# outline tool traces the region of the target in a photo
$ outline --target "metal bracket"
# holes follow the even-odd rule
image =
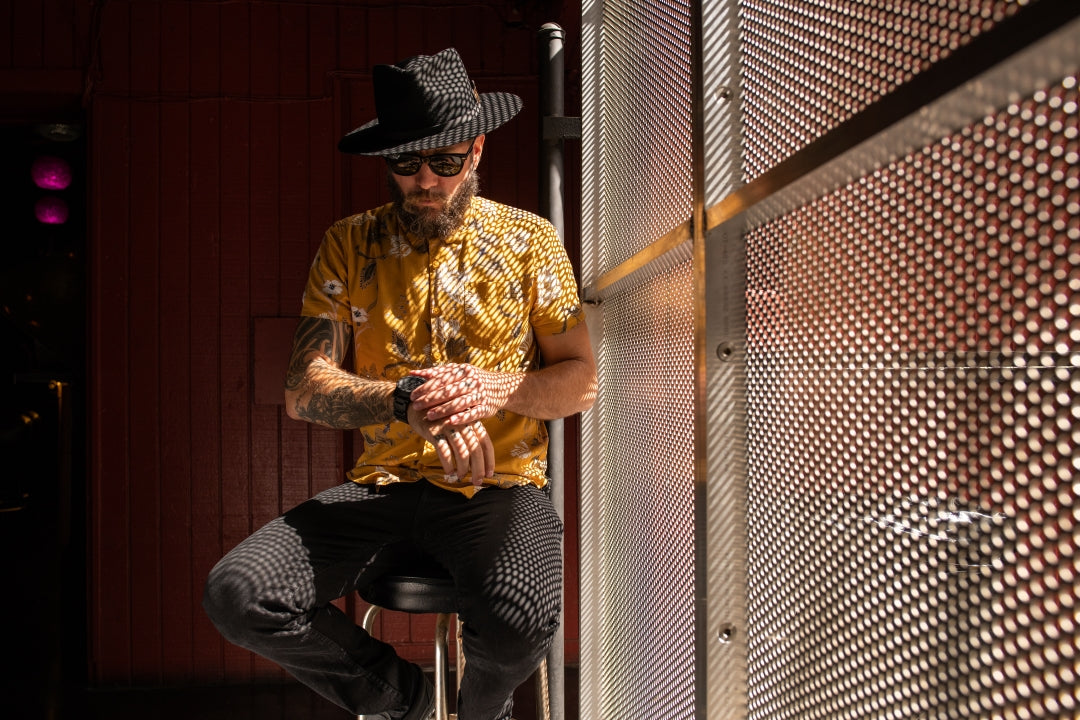
[[[555,116],[546,116],[542,118],[542,132],[544,140],[560,140],[573,139],[580,140],[582,136],[582,125],[580,117]]]

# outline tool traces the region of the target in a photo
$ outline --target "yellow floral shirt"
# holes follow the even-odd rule
[[[414,369],[448,363],[468,363],[487,370],[514,372],[535,369],[540,361],[534,334],[560,334],[577,325],[583,317],[572,267],[553,226],[535,214],[480,198],[474,198],[461,228],[445,240],[426,243],[403,231],[391,205],[340,220],[327,231],[309,274],[300,314],[350,323],[353,328],[355,371],[361,377],[396,381]],[[366,447],[348,476],[355,482],[382,484],[423,479],[470,496],[475,492],[469,475],[457,482],[446,482],[433,446],[418,436],[407,424],[395,421],[361,428]],[[548,434],[544,422],[502,410],[483,422],[495,446],[496,471],[489,485],[546,484]]]

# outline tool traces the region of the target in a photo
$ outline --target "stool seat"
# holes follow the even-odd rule
[[[455,605],[456,595],[453,580],[445,568],[427,556],[412,554],[396,558],[392,566],[392,571],[375,579],[371,584],[358,590],[362,599],[372,605],[391,610],[412,613],[454,613],[457,609]]]

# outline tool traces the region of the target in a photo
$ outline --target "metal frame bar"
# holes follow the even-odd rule
[[[694,562],[695,661],[694,707],[696,718],[707,718],[708,622],[708,549],[707,544],[708,512],[708,466],[707,443],[708,438],[706,288],[706,198],[704,78],[703,0],[692,0],[691,17],[695,18],[691,28],[692,168],[692,215],[690,226],[692,244],[694,380],[694,468],[693,491],[695,555]]]

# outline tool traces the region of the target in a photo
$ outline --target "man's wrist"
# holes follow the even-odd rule
[[[411,403],[411,392],[424,383],[426,379],[412,375],[407,375],[398,381],[393,392],[393,414],[395,419],[401,422],[408,423],[408,410]]]

